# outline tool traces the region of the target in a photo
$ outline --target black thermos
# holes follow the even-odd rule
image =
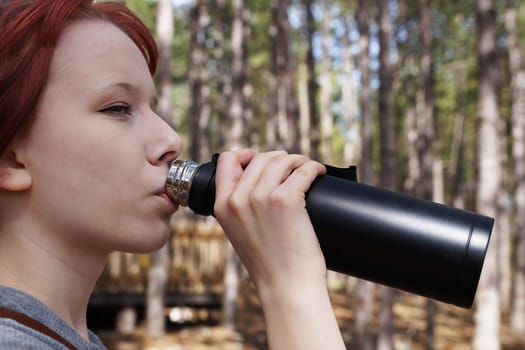
[[[485,216],[362,184],[356,183],[356,167],[344,169],[327,166],[327,174],[319,177],[313,183],[306,196],[306,207],[318,238],[329,269],[466,308],[472,306],[490,237],[494,219]],[[175,161],[170,168],[166,185],[168,193],[173,200],[201,215],[212,215],[215,196],[215,171],[218,154],[210,162],[201,164],[190,161]]]

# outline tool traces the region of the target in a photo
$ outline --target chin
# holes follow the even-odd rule
[[[141,239],[134,242],[129,245],[125,251],[131,253],[140,254],[144,254],[151,253],[157,251],[165,245],[168,241],[170,236],[169,232],[170,232],[167,226],[162,230],[158,230],[154,231],[152,230],[145,234],[141,234]]]

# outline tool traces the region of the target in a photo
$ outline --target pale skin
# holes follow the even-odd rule
[[[270,349],[345,349],[331,305],[326,285],[326,268],[320,248],[305,208],[305,193],[315,178],[326,171],[322,165],[299,155],[288,155],[283,152],[271,152],[257,156],[251,150],[221,155],[217,170],[215,214],[250,274],[258,291],[265,317]]]
[[[42,301],[87,339],[86,310],[89,297],[111,251],[150,252],[161,247],[169,237],[169,218],[178,207],[168,200],[163,190],[169,164],[181,154],[181,138],[156,113],[156,92],[144,58],[133,42],[114,25],[98,20],[85,20],[72,23],[65,28],[54,54],[48,80],[30,129],[17,135],[0,159],[0,284],[30,293]],[[304,194],[316,176],[324,172],[323,166],[302,156],[276,152],[260,154],[249,150],[222,153],[217,170],[216,216],[248,270],[257,288],[263,306],[270,349],[345,349],[331,306],[325,282],[326,270],[321,252],[304,206]]]

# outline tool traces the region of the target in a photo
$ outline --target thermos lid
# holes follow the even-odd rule
[[[494,219],[481,215],[475,215],[471,226],[471,230],[468,241],[465,248],[465,256],[463,273],[458,278],[459,289],[466,291],[461,295],[457,294],[460,298],[454,303],[460,306],[470,308],[472,306],[482,271],[483,265],[487,250],[492,230],[494,223]]]

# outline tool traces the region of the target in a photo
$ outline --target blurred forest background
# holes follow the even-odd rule
[[[406,1],[400,0],[125,0],[126,4],[143,19],[157,38],[161,57],[157,78],[160,112],[185,140],[184,160],[208,161],[212,153],[244,147],[266,150],[282,149],[308,155],[323,162],[341,166],[357,164],[361,182],[474,211],[497,218],[473,310],[465,310],[333,273],[328,276],[335,310],[349,349],[525,349],[525,0]],[[145,320],[143,331],[151,342],[175,331],[180,333],[196,325],[219,326],[232,333],[208,333],[198,348],[221,348],[210,339],[216,334],[241,348],[265,349],[264,324],[251,285],[219,228],[211,219],[197,218],[182,210],[173,217],[173,237],[169,245],[149,257],[114,253],[98,286],[91,305],[93,321],[103,305],[120,305],[116,321],[120,333],[132,335],[139,320]],[[143,304],[143,315],[135,306]]]

